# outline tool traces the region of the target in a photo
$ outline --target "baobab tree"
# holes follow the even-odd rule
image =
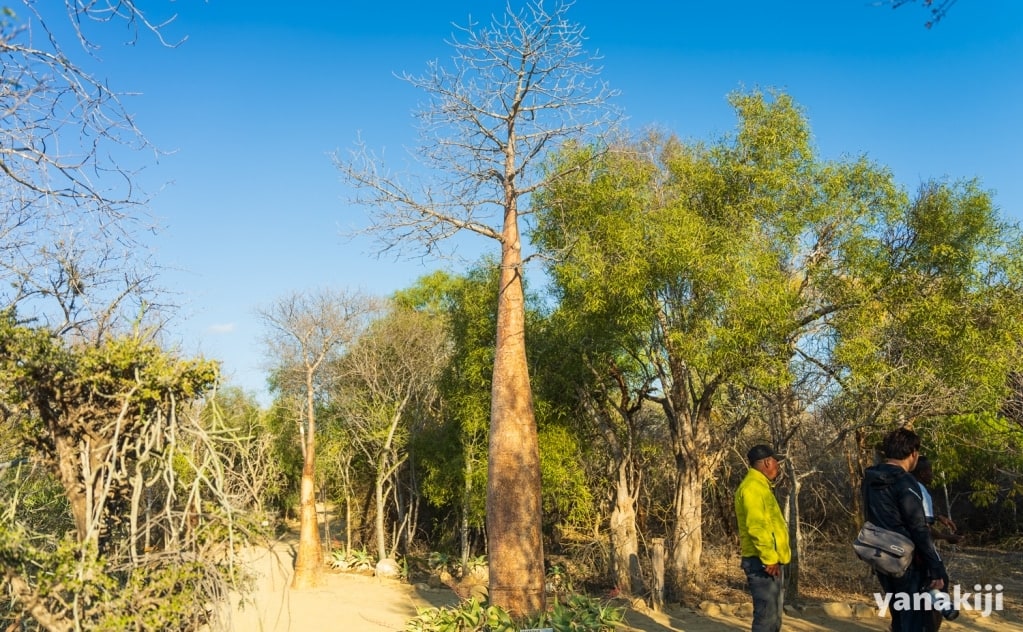
[[[303,463],[300,487],[300,533],[292,588],[305,588],[317,585],[321,577],[323,557],[316,513],[315,472],[317,395],[322,394],[330,380],[329,372],[337,365],[336,360],[358,335],[375,309],[376,302],[353,293],[324,290],[319,292],[294,293],[280,299],[260,311],[259,315],[267,328],[265,339],[269,359],[274,366],[275,388],[296,403],[296,411],[302,445]]]
[[[427,93],[427,102],[418,113],[422,146],[411,156],[424,170],[408,180],[391,174],[374,154],[358,146],[350,157],[335,159],[340,172],[356,189],[356,201],[375,208],[372,227],[386,250],[414,245],[433,253],[447,237],[466,231],[494,240],[500,247],[500,280],[497,301],[496,347],[491,395],[487,496],[487,520],[491,602],[519,615],[536,612],[545,605],[538,440],[526,359],[523,232],[529,213],[529,194],[563,174],[540,168],[545,153],[563,142],[594,140],[618,117],[607,101],[614,93],[599,79],[594,57],[585,52],[583,29],[565,17],[571,3],[557,2],[551,11],[535,0],[518,9],[508,8],[483,28],[472,21],[457,29],[450,42],[455,51],[449,68],[434,60],[422,76],[402,75],[403,80]]]

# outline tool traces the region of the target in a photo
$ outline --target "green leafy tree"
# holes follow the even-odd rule
[[[225,553],[220,544],[225,538],[244,543],[245,534],[233,517],[237,511],[223,474],[223,456],[230,446],[202,423],[199,404],[219,379],[215,362],[182,358],[163,350],[140,334],[116,337],[94,344],[66,341],[48,329],[29,326],[7,311],[0,319],[0,422],[28,451],[35,475],[45,477],[8,499],[11,514],[0,529],[0,550],[5,586],[12,598],[2,615],[14,626],[33,621],[42,629],[193,630],[218,618],[210,609],[236,577],[232,550]],[[40,508],[35,504],[52,500],[54,489],[60,489],[64,502]],[[66,512],[65,521],[52,517]]]
[[[690,144],[655,136],[618,149],[596,162],[584,146],[562,154],[562,159],[576,168],[573,177],[559,179],[541,196],[538,234],[542,250],[556,260],[551,269],[564,310],[572,312],[586,340],[601,340],[586,351],[601,365],[628,376],[629,389],[660,408],[667,424],[675,465],[671,561],[679,586],[698,584],[702,549],[703,487],[751,416],[739,393],[748,388],[765,392],[788,388],[796,383],[794,360],[841,306],[823,292],[835,273],[835,262],[854,253],[862,215],[886,201],[886,175],[862,162],[828,164],[815,158],[806,119],[788,96],[754,93],[731,96],[739,121],[735,134],[712,145]]]
[[[458,524],[456,529],[460,559],[463,567],[476,552],[472,546],[473,534],[481,532],[485,525],[487,438],[494,353],[496,269],[490,261],[472,268],[465,276],[457,277],[442,273],[422,279],[414,286],[397,294],[395,301],[410,308],[441,314],[447,319],[451,346],[449,361],[439,378],[440,413],[435,424],[423,429],[416,441],[416,450],[423,473],[422,488],[426,499],[437,508],[452,507]]]
[[[865,290],[856,308],[844,311],[833,323],[837,332],[830,371],[842,390],[834,405],[855,411],[864,426],[879,432],[898,424],[918,424],[935,429],[926,439],[929,446],[944,453],[943,460],[951,459],[950,445],[958,434],[954,423],[934,422],[960,416],[1001,412],[1011,393],[1012,378],[1020,361],[1021,254],[1018,228],[999,219],[989,194],[974,181],[950,183],[933,182],[923,185],[914,199],[903,204],[875,237],[877,255],[854,280]]]
[[[363,453],[373,472],[373,487],[376,550],[379,559],[393,558],[400,535],[414,532],[415,520],[414,502],[419,490],[407,489],[406,497],[402,499],[399,477],[408,458],[408,448],[411,437],[435,414],[437,382],[448,357],[448,338],[444,320],[436,315],[394,306],[375,320],[348,347],[338,362],[330,399],[337,422],[346,426],[352,443]],[[394,526],[386,523],[392,507],[396,516]],[[393,537],[389,543],[387,537],[389,530]]]

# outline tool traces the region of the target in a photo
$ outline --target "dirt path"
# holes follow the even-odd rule
[[[400,582],[353,574],[326,573],[324,585],[314,590],[293,591],[289,589],[294,553],[289,545],[280,542],[274,549],[251,549],[244,558],[260,576],[256,590],[245,604],[235,603],[231,613],[231,629],[240,632],[317,632],[323,630],[350,632],[372,632],[401,631],[408,620],[417,614],[417,607],[449,605],[457,600],[449,589],[429,589]],[[745,608],[708,604],[702,612],[674,607],[661,614],[646,610],[629,610],[626,616],[625,632],[724,632],[749,630],[750,620]],[[792,612],[785,619],[783,629],[789,632],[867,632],[888,630],[888,619],[877,617],[875,609],[862,604],[855,608],[843,603],[807,607],[801,612]],[[996,616],[982,618],[964,613],[959,619],[942,627],[943,632],[970,630],[996,632],[1023,632],[1023,626]],[[1006,599],[1018,599],[1021,595],[1006,595]]]

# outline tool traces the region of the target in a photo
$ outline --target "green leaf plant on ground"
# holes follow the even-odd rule
[[[406,624],[405,632],[518,632],[523,629],[552,629],[556,632],[612,632],[624,619],[624,608],[609,605],[586,595],[573,594],[555,602],[551,609],[525,621],[517,621],[506,611],[498,606],[490,605],[473,598],[450,607],[420,609],[418,615]]]

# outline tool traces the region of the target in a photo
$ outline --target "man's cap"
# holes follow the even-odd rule
[[[747,454],[747,458],[750,465],[751,465],[760,460],[770,457],[774,457],[779,461],[782,457],[777,456],[772,448],[765,444],[757,444],[751,448]]]

